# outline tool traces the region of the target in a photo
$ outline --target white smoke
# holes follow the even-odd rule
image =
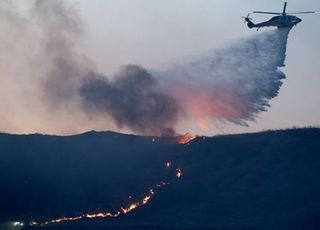
[[[212,51],[203,56],[182,64],[175,65],[164,71],[156,71],[162,85],[173,97],[177,99],[184,109],[185,114],[190,115],[200,122],[202,126],[206,127],[206,119],[216,119],[222,121],[227,121],[242,125],[247,125],[246,121],[254,120],[257,114],[268,109],[270,100],[278,95],[279,90],[285,77],[284,73],[278,69],[284,65],[289,28],[285,28],[264,32],[252,37],[242,39],[227,47],[217,50]]]

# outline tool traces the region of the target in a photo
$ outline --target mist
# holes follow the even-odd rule
[[[279,69],[284,63],[289,29],[262,32],[255,36],[241,39],[228,46],[178,64],[172,64],[168,69],[148,70],[142,66],[124,62],[118,72],[111,77],[101,73],[92,60],[82,52],[81,45],[85,35],[84,23],[75,8],[60,0],[54,1],[39,0],[30,2],[28,9],[22,14],[13,2],[7,0],[0,3],[0,31],[2,39],[0,46],[0,71],[1,75],[0,96],[2,103],[0,109],[0,131],[15,133],[32,133],[71,134],[93,129],[100,130],[112,130],[151,135],[173,135],[178,124],[185,119],[190,119],[204,129],[208,129],[208,125],[212,120],[224,123],[232,122],[241,125],[247,125],[247,121],[254,120],[259,113],[267,110],[271,99],[277,96],[285,75]]]

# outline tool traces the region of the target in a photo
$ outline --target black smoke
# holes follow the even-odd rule
[[[177,121],[179,110],[178,104],[173,98],[161,91],[157,81],[147,70],[142,67],[135,65],[127,65],[122,68],[112,81],[102,75],[93,73],[86,78],[85,82],[80,89],[80,93],[84,100],[85,106],[89,112],[94,111],[110,114],[119,128],[127,127],[135,132],[147,134],[159,134],[168,133],[168,129],[172,129]]]

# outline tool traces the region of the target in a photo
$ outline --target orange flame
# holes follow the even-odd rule
[[[181,135],[176,137],[178,143],[181,144],[186,144],[193,140],[195,138],[189,133],[185,133],[187,134]]]
[[[83,214],[78,216],[70,217],[62,217],[55,219],[50,220],[43,222],[38,222],[33,220],[29,222],[30,227],[31,226],[39,226],[43,227],[52,224],[59,224],[57,223],[76,221],[82,219],[108,218],[115,218],[119,216],[124,215],[148,203],[152,198],[155,194],[155,190],[158,188],[169,185],[170,184],[169,180],[168,182],[161,181],[161,183],[159,183],[153,186],[144,197],[140,200],[128,205],[127,207],[121,207],[117,212],[113,213],[109,212],[91,213]],[[176,169],[176,178],[180,178],[182,176],[182,172],[180,168]],[[166,167],[170,167],[172,163],[170,162],[166,162]]]

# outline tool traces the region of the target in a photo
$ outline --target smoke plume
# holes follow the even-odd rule
[[[97,75],[89,76],[84,84],[81,88],[80,93],[85,99],[88,111],[94,110],[111,114],[118,127],[128,126],[134,132],[149,134],[162,134],[173,127],[176,123],[179,110],[178,106],[175,100],[168,95],[162,92],[159,88],[155,78],[143,68],[135,65],[129,65],[123,67],[113,80],[115,81],[109,81],[103,76]]]
[[[290,29],[285,28],[262,33],[258,35],[243,39],[227,47],[210,52],[202,57],[197,58],[187,63],[180,64],[173,66],[167,70],[157,73],[160,77],[162,84],[179,103],[186,113],[196,119],[203,128],[207,128],[207,120],[214,119],[231,122],[241,125],[247,125],[247,121],[254,120],[257,114],[261,112],[266,111],[269,106],[269,101],[277,95],[282,84],[281,80],[285,78],[285,74],[278,69],[284,65],[288,34]]]
[[[11,0],[3,0],[0,4],[0,35],[2,39],[0,45],[0,96],[2,103],[0,110],[0,130],[5,132],[26,133],[34,132],[68,134],[93,129],[103,130],[107,129],[131,131],[141,134],[174,134],[175,127],[183,119],[190,118],[204,128],[208,128],[208,123],[212,120],[246,125],[247,121],[254,120],[259,113],[267,110],[270,100],[277,95],[285,76],[279,69],[284,63],[289,29],[278,29],[240,40],[231,45],[183,63],[173,65],[165,70],[149,70],[137,65],[125,65],[113,76],[106,76],[99,71],[94,64],[80,49],[84,32],[83,23],[75,8],[66,5],[63,0],[34,0],[25,14],[21,13]]]

